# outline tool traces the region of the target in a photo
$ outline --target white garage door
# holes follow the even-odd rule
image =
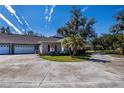
[[[15,54],[24,53],[34,53],[35,52],[35,48],[34,45],[15,45],[14,48],[15,49],[14,52]]]
[[[9,45],[7,45],[1,44],[0,47],[0,54],[9,54]]]

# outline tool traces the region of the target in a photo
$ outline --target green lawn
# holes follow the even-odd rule
[[[97,51],[93,50],[88,50],[85,52],[90,53],[96,53],[101,52],[112,53],[115,51],[111,50],[95,50]]]
[[[49,56],[47,55],[41,56],[41,58],[52,61],[63,62],[82,62],[88,60],[90,57],[91,56],[87,54],[86,56],[86,54],[84,55],[76,56],[72,58],[73,57],[67,56]]]
[[[124,55],[114,54],[109,54],[113,57],[122,58],[124,58]]]
[[[113,57],[124,58],[124,55],[116,54],[116,52],[112,50],[95,50],[97,51],[93,50],[87,50],[87,53],[95,53],[102,52],[111,53],[109,55]]]

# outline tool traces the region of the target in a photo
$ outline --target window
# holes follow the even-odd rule
[[[50,45],[48,45],[48,52],[50,52]]]
[[[48,45],[48,52],[57,52],[57,45]]]
[[[50,47],[50,52],[54,52],[55,51],[55,47],[56,46],[52,45]]]

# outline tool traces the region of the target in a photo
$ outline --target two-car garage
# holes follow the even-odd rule
[[[36,43],[42,39],[43,38],[39,37],[27,35],[12,34],[4,34],[0,33],[0,55],[9,54],[31,54],[35,53],[35,52],[37,49],[37,47],[39,43]]]
[[[11,45],[7,44],[0,44],[0,54],[28,54],[35,53],[35,45],[23,45],[19,44],[17,45],[18,44],[13,45],[13,48]],[[12,51],[13,51],[13,52],[12,53]]]

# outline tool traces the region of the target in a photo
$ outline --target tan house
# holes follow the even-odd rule
[[[58,41],[58,39],[52,38],[43,37],[33,36],[26,35],[10,34],[0,34],[0,54],[30,54],[39,52],[41,54],[48,54],[52,52],[57,52],[57,53],[61,52],[61,42]]]

